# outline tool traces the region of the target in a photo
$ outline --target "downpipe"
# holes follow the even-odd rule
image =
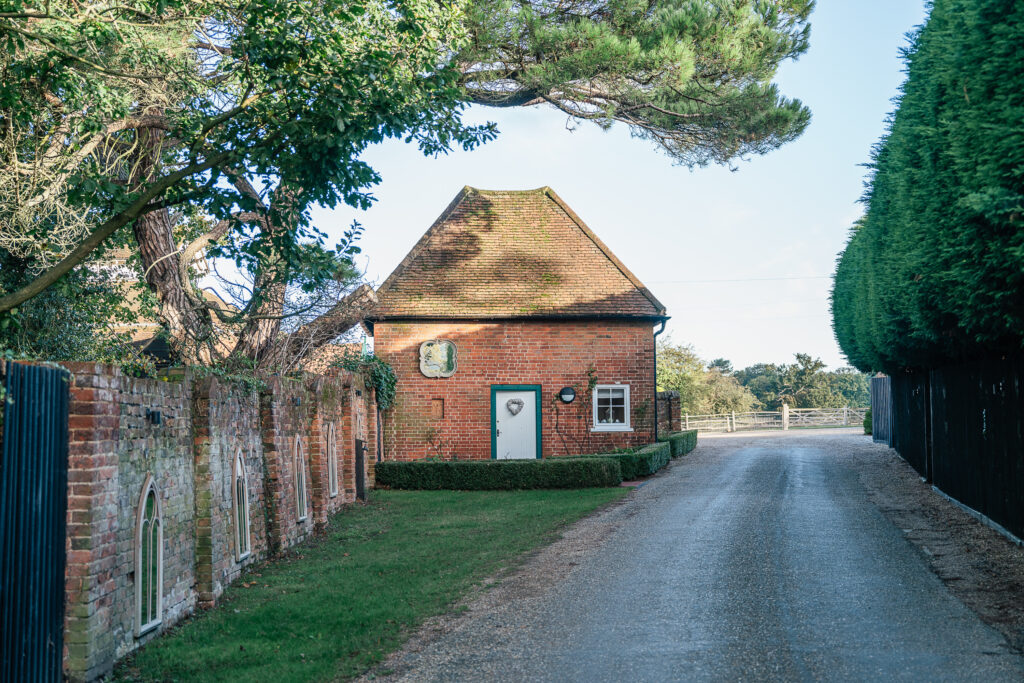
[[[660,328],[654,332],[653,337],[654,379],[654,442],[658,444],[659,432],[658,428],[659,418],[658,406],[657,369],[657,337],[665,330],[667,319],[662,319]]]

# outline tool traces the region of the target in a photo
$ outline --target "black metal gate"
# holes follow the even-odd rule
[[[356,488],[356,498],[363,501],[367,499],[365,487],[366,455],[365,442],[360,439],[355,439],[355,466]]]
[[[63,369],[19,364],[7,362],[3,369],[4,400],[0,468],[0,648],[0,681],[58,681],[62,679],[63,629],[65,588],[65,538],[66,528],[69,373]]]

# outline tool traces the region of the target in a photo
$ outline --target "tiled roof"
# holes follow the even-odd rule
[[[561,200],[549,187],[526,191],[487,191],[465,187],[378,290],[380,304],[369,320],[421,318],[459,319],[568,317],[664,318],[665,308]]]

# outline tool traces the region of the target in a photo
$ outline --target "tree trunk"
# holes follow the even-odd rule
[[[248,359],[262,366],[275,342],[280,342],[281,316],[284,309],[285,284],[273,284],[268,287],[262,306],[257,307],[255,315],[247,320],[230,357]]]
[[[159,304],[158,315],[167,327],[169,347],[183,363],[210,364],[216,357],[211,320],[207,310],[192,303],[183,287],[179,267],[179,254],[168,209],[160,209],[144,214],[133,223],[133,230],[147,284],[156,294]],[[141,183],[149,180],[159,159],[164,131],[156,128],[139,129],[141,156],[137,168],[135,181]]]
[[[264,369],[271,369],[285,372],[299,369],[304,359],[332,342],[339,336],[365,319],[377,307],[378,299],[373,289],[367,285],[362,285],[337,303],[330,311],[301,327],[291,334],[277,338],[274,343],[268,346],[260,358],[259,366]]]

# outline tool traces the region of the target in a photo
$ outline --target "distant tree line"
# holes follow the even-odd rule
[[[827,371],[824,362],[807,354],[797,353],[793,364],[760,363],[735,371],[731,362],[722,358],[706,361],[700,358],[690,345],[676,344],[666,339],[658,344],[658,389],[678,391],[683,412],[691,414],[709,414],[758,410],[779,410],[784,403],[793,408],[822,408],[850,406],[859,407],[869,405],[869,375],[850,368]]]
[[[1024,349],[1024,97],[1024,61],[1019,50],[1024,42],[1024,3],[1007,0],[934,0],[928,21],[913,35],[904,55],[908,75],[887,134],[875,148],[866,195],[867,214],[853,227],[851,239],[837,266],[832,297],[833,325],[841,348],[856,368],[894,373],[906,370],[932,368],[972,359],[998,357]]]

